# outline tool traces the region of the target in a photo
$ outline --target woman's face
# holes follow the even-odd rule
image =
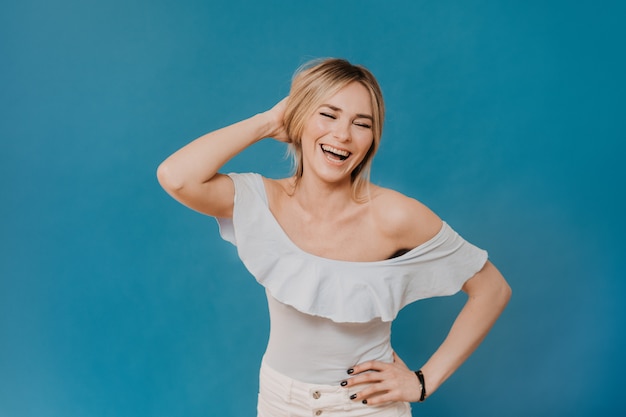
[[[373,123],[371,100],[368,90],[358,82],[352,82],[333,95],[322,102],[306,122],[302,135],[303,175],[314,174],[329,182],[335,182],[350,181],[350,174],[362,161],[372,145],[373,139],[372,123]]]

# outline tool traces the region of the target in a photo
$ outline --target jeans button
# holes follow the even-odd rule
[[[321,397],[321,393],[318,391],[316,391],[312,393],[312,397],[315,399],[319,399]],[[318,413],[317,415],[319,415]]]

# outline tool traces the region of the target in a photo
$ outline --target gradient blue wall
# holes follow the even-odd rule
[[[201,134],[266,109],[286,94],[293,69],[311,57],[340,56],[368,66],[379,78],[386,95],[388,116],[382,147],[375,160],[373,180],[422,200],[471,241],[487,249],[514,289],[512,303],[478,352],[427,403],[414,406],[415,416],[625,416],[624,255],[625,213],[625,5],[617,1],[285,1],[281,2],[124,0],[24,0],[3,4],[0,16],[0,191],[0,417],[105,416],[254,416],[258,367],[267,337],[268,323],[263,291],[237,261],[234,248],[219,238],[215,221],[180,207],[159,188],[154,175],[158,163],[177,148]],[[459,295],[410,305],[394,325],[394,346],[412,367],[418,367],[443,338],[465,297]],[[257,171],[272,177],[288,173],[283,147],[269,141],[254,146],[226,167],[230,171]]]

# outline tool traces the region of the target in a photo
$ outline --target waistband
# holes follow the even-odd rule
[[[358,416],[404,416],[411,417],[409,403],[396,402],[382,406],[368,406],[359,401],[350,400],[351,395],[364,389],[366,385],[348,388],[328,385],[307,383],[293,379],[273,369],[264,362],[261,364],[258,412],[260,417],[270,416],[274,417],[283,416],[331,416],[336,415],[357,417]]]

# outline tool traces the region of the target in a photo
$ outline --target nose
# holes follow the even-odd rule
[[[338,140],[343,142],[348,141],[351,139],[350,132],[350,123],[341,121],[337,122],[334,126],[333,132],[333,136]]]

